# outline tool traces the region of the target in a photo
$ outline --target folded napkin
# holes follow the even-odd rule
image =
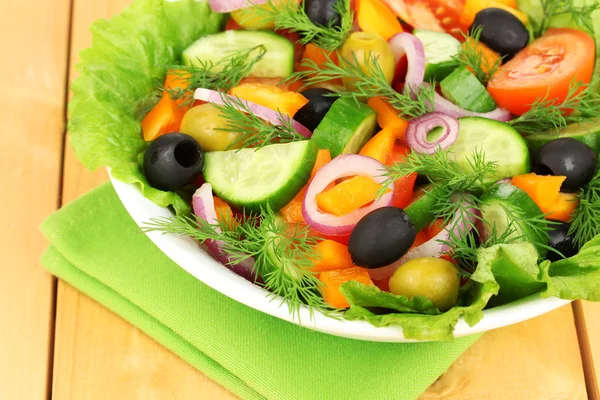
[[[415,399],[449,367],[459,355],[475,341],[477,336],[458,339],[451,343],[416,343],[394,344],[366,342],[341,338],[311,331],[262,313],[238,303],[210,288],[177,266],[151,242],[128,215],[110,184],[105,184],[48,217],[41,228],[51,245],[40,261],[53,274],[66,281],[133,324],[208,376],[244,399],[302,400],[355,399]]]

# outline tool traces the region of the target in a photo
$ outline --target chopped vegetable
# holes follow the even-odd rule
[[[356,267],[353,263],[347,246],[331,240],[323,240],[314,246],[315,253],[317,257],[313,264],[312,271],[319,272],[351,268]]]
[[[362,155],[368,156],[377,160],[383,164],[386,164],[393,151],[396,139],[396,133],[393,126],[388,126],[379,132],[374,136],[364,145],[359,154]]]
[[[358,25],[362,31],[376,34],[387,40],[396,34],[402,32],[403,30],[401,25],[397,18],[384,2],[380,0],[357,0],[357,14],[356,16]]]
[[[258,83],[245,83],[232,88],[230,94],[239,98],[267,107],[273,110],[278,111],[292,118],[298,110],[309,102],[302,94],[290,91],[286,91],[276,86]]]
[[[344,295],[340,290],[340,288],[345,282],[354,281],[362,283],[366,285],[373,285],[367,269],[358,267],[346,268],[346,269],[326,271],[320,273],[319,278],[324,285],[321,289],[324,301],[332,307],[337,308],[346,308],[350,306]]]
[[[495,52],[478,40],[478,36],[474,36],[472,32],[461,45],[461,51],[456,59],[458,63],[465,66],[478,78],[480,82],[486,86],[490,78],[501,64],[501,57]],[[475,32],[480,32],[480,30],[475,30]]]
[[[466,0],[465,3],[464,8],[460,17],[460,22],[464,29],[469,28],[474,21],[477,14],[482,10],[492,8],[504,10],[512,14],[520,20],[523,24],[527,23],[528,19],[527,15],[514,8],[506,5],[499,1],[493,0]]]
[[[332,188],[317,195],[316,198],[317,204],[320,210],[327,213],[338,216],[342,216],[347,214],[376,200],[378,192],[382,186],[374,182],[371,178],[363,176],[357,176],[352,178],[345,180]]]
[[[529,174],[520,175],[513,177],[511,183],[527,193],[546,216],[547,219],[558,220],[565,222],[569,221],[572,213],[578,205],[578,200],[576,196],[572,194],[560,193],[560,188],[566,178],[565,176],[548,176],[536,175],[534,172]]]
[[[407,124],[407,120],[401,117],[398,111],[393,107],[384,99],[376,96],[377,97],[370,97],[367,103],[371,108],[377,112],[377,122],[382,129],[386,128],[388,125],[392,125],[397,138],[402,139],[406,130]]]

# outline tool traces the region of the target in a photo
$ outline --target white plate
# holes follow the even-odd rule
[[[364,321],[346,321],[333,319],[317,312],[311,320],[307,307],[300,309],[300,320],[289,314],[286,306],[268,298],[268,292],[238,276],[216,261],[191,239],[173,235],[166,235],[156,232],[150,232],[146,234],[161,251],[189,273],[210,287],[239,302],[262,312],[304,327],[329,334],[349,338],[369,341],[392,342],[405,342],[414,341],[404,338],[401,327],[375,327]],[[541,315],[568,303],[569,301],[553,298],[542,298],[536,294],[512,303],[484,311],[484,318],[473,327],[469,327],[461,318],[455,328],[455,337],[465,336],[517,323]],[[141,191],[135,186],[115,180],[111,177],[112,183],[121,201],[136,223],[141,226],[152,218],[173,216],[169,210],[158,206],[142,196]]]

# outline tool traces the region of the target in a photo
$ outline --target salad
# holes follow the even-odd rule
[[[93,25],[93,47],[82,52],[81,76],[74,82],[69,124],[72,144],[79,158],[91,169],[107,165],[116,179],[140,186],[144,195],[159,205],[173,207],[174,217],[149,220],[143,229],[193,237],[228,269],[268,291],[295,314],[303,305],[336,318],[367,321],[376,326],[400,325],[408,339],[450,340],[459,317],[474,326],[483,316],[482,310],[533,295],[600,301],[600,3],[594,0],[452,0],[235,0],[183,1],[138,0],[120,16]]]

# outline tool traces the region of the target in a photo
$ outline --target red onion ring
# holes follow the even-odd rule
[[[415,36],[406,32],[401,32],[391,37],[388,41],[394,54],[396,65],[402,56],[406,54],[408,65],[405,81],[405,90],[417,90],[423,83],[425,71],[425,54],[422,42]]]
[[[446,149],[452,145],[457,139],[460,125],[458,120],[443,113],[439,112],[433,112],[409,121],[405,135],[405,140],[412,149],[418,152],[426,154],[434,154],[437,148]],[[437,127],[442,127],[442,134],[439,139],[433,142],[428,141],[427,136],[430,131]]]
[[[256,5],[262,4],[267,2],[267,0],[252,0],[251,2],[247,0],[209,0],[209,5],[212,11],[219,13],[228,13],[236,10],[250,7]]]
[[[439,257],[448,251],[450,247],[441,242],[448,241],[452,235],[460,237],[469,232],[476,224],[479,219],[475,208],[469,207],[470,203],[462,199],[462,206],[449,224],[441,231],[437,235],[421,245],[410,250],[397,261],[387,266],[375,269],[370,269],[369,274],[372,280],[383,280],[391,277],[396,270],[403,264],[412,259],[423,257]]]
[[[492,111],[487,113],[478,113],[463,109],[446,99],[438,93],[434,91],[434,107],[436,112],[441,112],[455,118],[470,116],[475,116],[505,122],[509,121],[513,118],[511,112],[505,109],[499,107]],[[429,86],[428,82],[423,84]]]
[[[204,243],[215,258],[225,266],[235,273],[252,282],[256,280],[257,276],[254,270],[254,259],[249,257],[236,264],[233,263],[231,257],[223,251],[223,241],[206,240]],[[214,200],[212,194],[212,187],[209,183],[205,183],[193,194],[192,203],[195,216],[204,220],[212,224],[217,222],[217,216],[214,204]],[[222,230],[216,226],[215,231],[220,234]]]
[[[305,221],[312,229],[329,236],[342,236],[350,234],[358,221],[371,211],[391,204],[393,200],[393,192],[394,186],[392,181],[387,188],[391,190],[386,193],[370,205],[353,211],[343,216],[337,216],[321,212],[318,208],[316,198],[317,194],[321,193],[330,183],[338,179],[351,176],[364,176],[372,178],[377,184],[383,184],[387,178],[383,174],[385,167],[382,163],[370,157],[354,154],[345,154],[337,157],[320,169],[314,177],[307,189],[303,203],[302,212]]]
[[[238,98],[224,93],[208,89],[200,88],[195,90],[194,97],[195,99],[215,104],[223,105],[224,103],[223,96],[231,100],[239,101],[243,104],[254,114],[260,118],[274,125],[280,125],[292,122],[291,123],[296,132],[309,139],[312,135],[312,132],[301,124],[290,118],[281,114],[281,117],[287,118],[287,120],[282,120],[279,113],[267,107]]]

